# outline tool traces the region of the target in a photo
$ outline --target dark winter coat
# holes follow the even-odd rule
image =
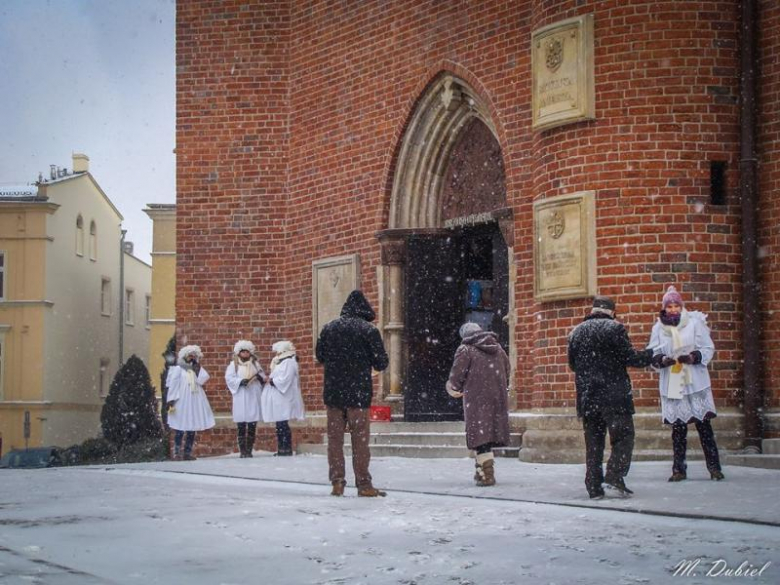
[[[319,335],[316,347],[316,359],[324,365],[324,401],[327,406],[341,408],[367,408],[371,405],[372,395],[371,369],[384,370],[389,362],[379,331],[370,322],[375,318],[375,314],[361,291],[352,291],[342,309],[340,317],[326,324]]]
[[[588,315],[583,322],[574,329],[569,336],[568,351],[569,366],[574,371],[577,397],[576,402],[578,418],[596,413],[609,414],[634,414],[634,407],[630,377],[627,372],[626,367],[645,367],[651,364],[652,350],[638,351],[633,348],[626,330],[621,323],[606,315],[597,313]]]
[[[474,449],[485,444],[505,445],[509,444],[508,390],[510,375],[510,361],[493,332],[482,331],[465,338],[455,353],[454,362],[450,373],[449,382],[456,391],[463,392],[467,448]]]

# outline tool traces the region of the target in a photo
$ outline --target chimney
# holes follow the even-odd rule
[[[75,153],[72,155],[73,167],[73,172],[78,173],[89,172],[89,158],[87,155],[79,153]]]
[[[50,179],[53,180],[57,178],[57,169],[56,165],[51,164],[53,165],[50,165]]]

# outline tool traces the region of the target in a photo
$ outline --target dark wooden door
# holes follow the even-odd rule
[[[458,331],[463,319],[464,291],[461,238],[450,235],[446,236],[417,236],[409,238],[407,250],[405,305],[405,330],[408,353],[407,372],[404,387],[405,419],[409,421],[434,421],[463,420],[462,400],[452,398],[446,393],[445,386],[456,350],[460,342]]]

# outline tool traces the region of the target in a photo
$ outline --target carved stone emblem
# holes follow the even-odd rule
[[[549,234],[553,239],[557,239],[561,237],[565,230],[565,220],[563,215],[558,209],[549,214],[547,225],[547,230]]]
[[[563,41],[558,37],[553,37],[545,42],[545,50],[546,66],[550,72],[554,72],[558,70],[563,61]]]
[[[335,269],[330,270],[329,278],[331,286],[335,289],[338,285],[338,284],[341,279],[339,274],[337,270]]]

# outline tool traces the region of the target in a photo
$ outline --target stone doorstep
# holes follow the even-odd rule
[[[522,462],[545,464],[585,464],[585,454],[584,449],[563,449],[552,452],[528,448],[522,448],[519,453],[518,458]],[[672,450],[644,450],[640,449],[633,452],[631,461],[668,461],[670,466],[673,458]],[[703,451],[689,448],[686,455],[687,461],[704,461]],[[734,453],[720,449],[721,461],[729,465],[728,458]],[[607,448],[604,453],[604,462],[608,461],[611,451]]]
[[[415,446],[402,444],[398,445],[386,444],[382,445],[370,445],[372,457],[399,457],[422,458],[468,458],[473,456],[471,451],[464,446],[433,446],[421,445]],[[327,444],[301,444],[297,450],[299,454],[310,454],[327,455]],[[507,447],[494,450],[495,457],[517,458],[520,447]],[[352,450],[350,445],[345,442],[344,451],[346,457],[351,457]]]
[[[562,430],[555,433],[551,432],[528,430],[522,437],[522,446],[527,449],[551,450],[560,449],[585,449],[584,436],[582,430]],[[635,439],[636,450],[664,450],[671,447],[671,429],[653,430],[647,430],[637,429]],[[742,435],[736,432],[716,431],[716,439],[720,447],[727,450],[736,450],[742,448]],[[698,445],[698,435],[694,429],[690,429],[688,435],[688,443],[689,449]]]
[[[538,413],[510,413],[510,423],[513,429],[548,431],[573,430],[582,430],[582,423],[573,412],[561,413],[552,412],[548,413],[542,412]],[[721,409],[718,415],[713,421],[713,427],[715,431],[738,430],[742,429],[744,417],[741,413],[733,410]],[[651,430],[658,430],[666,428],[657,409],[650,411],[638,411],[633,418],[636,430],[644,429]]]
[[[725,456],[724,460],[725,464],[729,465],[751,467],[780,470],[780,454],[752,454],[732,453]]]
[[[762,453],[766,455],[780,455],[780,439],[762,439]]]

